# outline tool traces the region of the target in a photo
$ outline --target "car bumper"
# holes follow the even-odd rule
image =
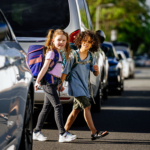
[[[119,75],[114,75],[110,74],[112,75],[109,74],[108,79],[108,90],[121,90],[121,80]]]
[[[72,96],[70,96],[66,93],[68,93],[68,86],[67,88],[66,86],[64,91],[60,93],[60,102],[63,104],[72,104],[73,102],[74,97]],[[37,104],[43,104],[44,102],[44,98],[45,94],[43,90],[37,90],[39,91],[35,91],[34,99],[34,103]]]

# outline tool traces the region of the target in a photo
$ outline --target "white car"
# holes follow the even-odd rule
[[[129,73],[130,67],[129,69],[129,64],[125,55],[122,51],[116,51],[120,60],[122,61],[123,69],[123,74],[124,78],[128,78],[130,75],[130,71]]]
[[[74,42],[75,37],[78,33],[83,31],[88,30],[94,31],[93,28],[86,0],[50,0],[48,1],[44,0],[38,1],[32,2],[34,1],[18,0],[10,0],[6,2],[0,0],[0,4],[10,23],[13,28],[18,40],[20,44],[25,50],[27,53],[29,45],[44,45],[45,38],[49,29],[56,29],[60,28],[67,32],[70,36],[70,44],[74,50],[75,49]],[[101,105],[100,91],[104,81],[107,82],[107,78],[103,78],[107,76],[103,75],[105,62],[108,61],[103,59],[103,52],[99,51],[93,55],[96,59],[96,63],[99,67],[99,76],[95,77],[92,72],[90,75],[90,81],[92,85],[93,91],[93,95],[97,105],[93,105],[94,110],[98,112],[100,111]],[[72,103],[73,97],[68,96],[68,83],[66,82],[64,83],[65,91],[60,94],[60,99],[61,103]],[[43,104],[44,98],[44,94],[43,90],[39,90],[35,92],[35,104]]]

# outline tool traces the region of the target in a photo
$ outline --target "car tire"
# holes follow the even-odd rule
[[[96,112],[97,113],[101,111],[101,101],[102,97],[100,97],[100,93],[99,89],[98,89],[96,97],[94,99],[96,104],[95,105],[92,99],[91,102],[91,110],[92,112]]]
[[[120,96],[122,94],[122,90],[117,90],[115,91],[116,95]]]
[[[134,78],[134,73],[132,73],[131,78]]]
[[[31,92],[29,90],[27,97],[26,106],[25,108],[24,121],[22,133],[20,145],[19,150],[32,150],[32,146],[33,142],[32,138],[33,130],[33,105],[31,96]]]
[[[104,88],[103,90],[103,94],[102,98],[103,100],[107,100],[108,99],[108,95],[107,88]]]

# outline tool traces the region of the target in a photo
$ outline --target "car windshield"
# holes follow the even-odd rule
[[[105,44],[101,44],[102,48],[104,46],[108,48],[109,49],[106,53],[106,55],[109,59],[110,56],[110,58],[114,58],[115,56],[111,45]]]
[[[125,51],[122,52],[125,54],[126,58],[129,58],[129,52]]]
[[[46,36],[49,29],[65,29],[68,25],[70,21],[69,8],[68,4],[68,0],[19,0],[7,0],[3,1],[1,0],[0,3],[1,8],[12,27],[16,36],[19,37],[44,37]]]

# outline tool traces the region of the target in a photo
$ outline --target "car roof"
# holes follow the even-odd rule
[[[123,53],[124,54],[122,50],[118,50],[115,52],[119,53]]]

